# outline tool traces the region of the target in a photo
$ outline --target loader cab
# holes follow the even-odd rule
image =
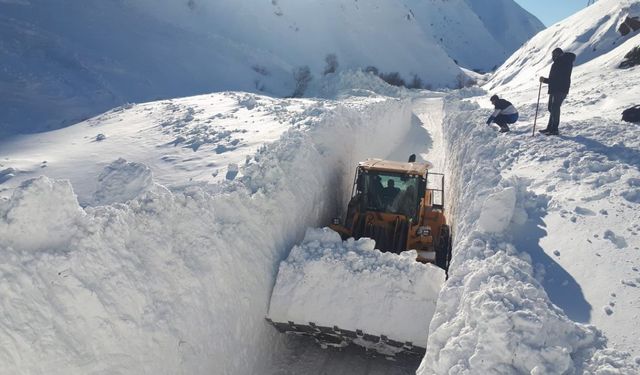
[[[417,193],[424,190],[425,181],[419,176],[385,171],[369,170],[363,168],[359,170],[358,177],[358,182],[354,188],[353,197],[362,197],[360,201],[360,211],[375,212],[393,214],[405,216],[409,221],[417,222],[421,197]]]

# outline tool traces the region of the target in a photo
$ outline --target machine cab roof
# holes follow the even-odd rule
[[[359,167],[366,170],[375,171],[389,172],[412,175],[425,177],[428,170],[429,170],[434,166],[429,162],[424,162],[420,163],[416,162],[404,162],[392,161],[374,158],[359,163]]]

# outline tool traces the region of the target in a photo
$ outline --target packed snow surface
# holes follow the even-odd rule
[[[378,336],[385,335],[390,339],[402,342],[411,342],[415,345],[425,348],[429,321],[433,315],[438,294],[445,278],[444,270],[430,264],[423,264],[415,261],[417,254],[413,251],[404,252],[399,255],[375,251],[375,241],[367,238],[343,241],[337,232],[325,229],[308,229],[301,244],[294,247],[288,257],[281,263],[271,299],[268,315],[275,322],[306,324],[312,322],[319,326],[340,328],[352,331],[361,330],[365,333]]]

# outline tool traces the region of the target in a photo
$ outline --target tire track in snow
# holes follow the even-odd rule
[[[445,162],[444,141],[442,125],[444,113],[443,108],[443,98],[429,98],[425,99],[421,98],[414,101],[414,113],[420,121],[422,128],[426,130],[429,142],[425,145],[424,143],[422,150],[417,151],[422,159],[429,161],[434,165],[434,172],[445,173]],[[419,143],[422,139],[418,139],[414,142]]]

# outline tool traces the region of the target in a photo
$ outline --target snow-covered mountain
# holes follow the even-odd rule
[[[227,90],[263,92],[278,96],[292,95],[295,88],[292,70],[309,65],[311,75],[317,79],[324,73],[327,55],[335,54],[340,69],[375,67],[386,73],[398,72],[408,82],[416,76],[432,87],[454,86],[461,71],[454,61],[467,68],[487,70],[501,63],[521,42],[522,36],[530,37],[541,29],[541,24],[516,23],[509,34],[513,39],[501,37],[486,27],[492,19],[482,16],[484,23],[465,1],[388,0],[369,2],[350,0],[310,1],[276,0],[272,1],[232,0],[149,1],[139,0],[133,2],[89,0],[84,2],[33,0],[0,2],[0,33],[4,42],[0,47],[0,103],[4,104],[0,117],[0,135],[31,132],[57,128],[70,124],[123,104]],[[533,17],[517,7],[525,20]],[[483,5],[472,2],[473,8],[483,10]]]
[[[535,34],[544,28],[544,25],[534,16],[522,9],[516,2],[508,0],[464,0],[478,16],[488,31],[509,56],[517,49],[521,47],[523,43],[530,39],[532,34]]]

